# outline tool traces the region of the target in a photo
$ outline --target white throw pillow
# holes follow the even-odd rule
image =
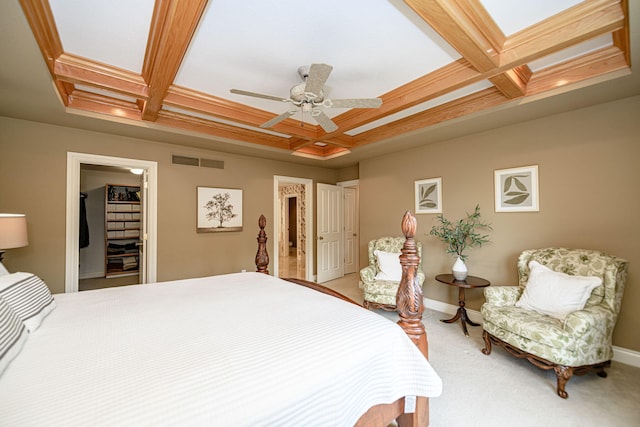
[[[402,268],[399,259],[400,253],[393,253],[377,250],[373,251],[377,258],[378,266],[380,270],[375,277],[376,280],[400,281],[402,276]]]
[[[0,296],[0,375],[4,370],[20,351],[28,336],[28,332],[25,326],[18,316],[4,299]]]
[[[29,332],[35,331],[40,325],[42,321],[56,306],[55,301],[50,291],[44,282],[37,276],[31,273],[18,272],[3,276],[0,276],[0,295],[13,310],[26,326]]]
[[[554,271],[535,261],[530,261],[529,266],[530,271],[527,284],[521,298],[517,301],[516,306],[531,310],[563,320],[571,312],[583,309],[592,291],[602,283],[602,278],[590,276],[574,276]]]

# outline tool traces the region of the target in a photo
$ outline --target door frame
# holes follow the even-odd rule
[[[157,179],[158,171],[157,162],[82,153],[67,152],[67,189],[66,206],[65,293],[78,292],[79,238],[79,210],[80,174],[81,164],[91,164],[116,167],[137,168],[146,170],[148,178],[147,199],[148,212],[146,214],[147,232],[145,248],[147,259],[147,282],[152,283],[156,281],[157,275]]]
[[[278,227],[280,217],[285,214],[280,210],[279,195],[279,186],[282,184],[303,184],[305,187],[305,197],[306,213],[305,217],[306,231],[306,237],[305,250],[306,254],[305,265],[305,279],[309,281],[313,281],[314,253],[314,245],[315,241],[313,233],[313,180],[305,178],[291,177],[274,175],[274,182],[273,203],[274,207],[273,234],[273,249],[271,258],[272,262],[270,272],[276,277],[278,277],[279,254],[279,239],[280,239]]]

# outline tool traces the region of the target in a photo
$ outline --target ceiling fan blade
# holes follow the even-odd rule
[[[308,77],[306,78],[305,93],[311,93],[318,97],[322,90],[333,68],[332,66],[325,64],[311,64]]]
[[[269,128],[286,119],[296,113],[296,112],[297,111],[293,110],[292,111],[288,111],[260,125],[261,128]]]
[[[237,89],[230,89],[230,92],[236,94],[254,97],[284,102],[288,101],[287,99],[280,97],[256,93]]]
[[[323,102],[324,106],[331,108],[379,108],[382,104],[382,100],[379,98],[359,98],[357,99],[336,99],[330,100],[328,99]]]
[[[316,121],[324,130],[325,132],[330,133],[336,131],[338,127],[325,113],[319,110],[314,110],[314,114],[312,116]]]

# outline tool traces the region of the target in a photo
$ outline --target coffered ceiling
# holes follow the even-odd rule
[[[20,0],[22,11],[65,112],[105,120],[127,127],[150,128],[269,152],[323,160],[352,156],[367,147],[392,144],[399,137],[419,134],[425,130],[563,94],[630,75],[631,42],[627,0],[351,0],[272,0]],[[381,108],[332,108],[323,110],[339,127],[327,133],[309,115],[298,112],[266,130],[259,126],[292,108],[285,102],[229,93],[234,88],[288,99],[290,88],[301,81],[297,68],[315,63],[330,64],[333,68],[324,88],[324,98],[382,98]]]

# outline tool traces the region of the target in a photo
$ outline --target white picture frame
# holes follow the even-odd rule
[[[197,187],[197,233],[204,233],[228,232],[237,231],[242,231],[243,223],[243,193],[241,189],[234,189],[203,187]]]
[[[415,214],[435,214],[442,213],[442,180],[441,176],[436,178],[432,178],[419,180],[415,180]]]
[[[538,165],[527,166],[505,169],[495,170],[494,174],[495,190],[495,212],[535,212],[539,211]]]

